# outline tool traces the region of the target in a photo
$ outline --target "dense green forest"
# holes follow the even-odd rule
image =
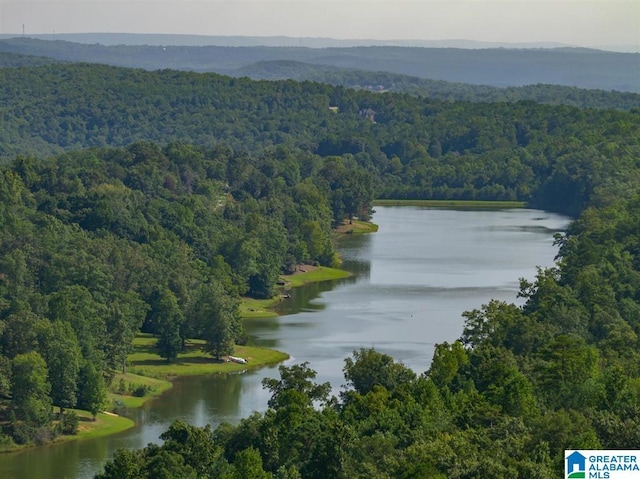
[[[281,378],[264,381],[272,395],[268,411],[213,431],[176,422],[163,436],[164,445],[118,453],[101,478],[211,477],[321,477],[548,478],[560,475],[563,448],[640,448],[640,342],[640,195],[640,112],[517,103],[453,103],[401,94],[367,92],[309,82],[270,82],[167,70],[153,72],[87,64],[55,64],[0,69],[0,387],[1,443],[46,442],[52,435],[73,431],[73,420],[53,421],[52,408],[80,407],[94,413],[106,407],[105,390],[114,373],[123,368],[136,331],[156,334],[160,355],[171,361],[189,337],[203,338],[214,357],[245,340],[238,314],[239,296],[270,297],[279,275],[299,263],[336,264],[330,228],[348,217],[369,218],[373,198],[520,199],[534,206],[572,214],[577,219],[559,241],[558,267],[539,271],[536,281],[520,285],[524,306],[493,302],[466,313],[467,323],[459,341],[438,345],[429,371],[416,373],[373,350],[358,350],[345,361],[345,389],[336,399],[305,364],[280,369]]]
[[[162,436],[163,445],[150,445],[139,451],[120,450],[98,478],[152,478],[166,472],[166,477],[243,479],[248,478],[556,478],[562,475],[565,449],[638,449],[640,445],[639,292],[640,196],[618,197],[605,207],[588,207],[564,235],[557,237],[560,248],[558,267],[539,271],[535,282],[521,282],[521,295],[527,300],[522,307],[495,301],[465,313],[466,325],[458,342],[438,344],[429,370],[419,375],[387,356],[370,349],[361,349],[345,360],[344,375],[346,383],[338,397],[329,397],[329,385],[315,383],[315,372],[305,364],[280,368],[280,378],[264,380],[263,384],[272,394],[267,412],[256,413],[235,425],[221,425],[215,430],[194,427],[177,420]]]
[[[0,68],[12,67],[16,68],[21,67],[36,66],[49,64],[59,62],[51,58],[37,56],[17,54],[15,53],[0,52]]]
[[[300,263],[335,265],[337,260],[331,241],[331,224],[356,215],[367,217],[373,193],[370,175],[335,158],[321,164],[310,161],[305,168],[284,149],[275,149],[255,158],[220,147],[208,151],[173,141],[163,148],[151,143],[139,142],[127,147],[83,150],[45,159],[20,156],[0,170],[0,393],[4,440],[23,443],[59,433],[51,427],[51,407],[71,408],[77,406],[95,413],[105,407],[105,388],[116,372],[125,368],[135,334],[141,330],[158,336],[158,353],[168,360],[174,359],[188,338],[206,339],[207,349],[216,358],[233,352],[233,344],[244,341],[237,303],[241,295],[263,298],[273,297],[278,277]]]
[[[87,64],[55,64],[38,67],[0,69],[0,157],[9,159],[19,154],[46,155],[85,147],[124,146],[137,141],[169,142],[174,139],[206,147],[220,144],[256,157],[277,146],[310,165],[337,156],[350,168],[356,168],[373,177],[376,197],[419,199],[512,200],[529,201],[532,205],[576,215],[593,195],[606,196],[613,182],[635,184],[640,109],[627,112],[541,105],[532,102],[488,103],[445,102],[405,95],[379,94],[308,82],[271,82],[168,70],[153,72]]]

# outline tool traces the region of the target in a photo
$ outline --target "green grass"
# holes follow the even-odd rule
[[[339,233],[344,234],[362,234],[373,233],[378,231],[378,225],[374,224],[374,223],[357,220],[349,221],[345,221],[335,230]]]
[[[297,272],[291,275],[282,275],[281,279],[286,288],[298,287],[308,283],[338,279],[350,276],[351,274],[343,270],[325,267],[303,266],[299,267],[306,272]],[[240,308],[240,314],[243,319],[260,319],[277,317],[278,315],[273,309],[285,297],[281,293],[272,298],[263,300],[250,298],[245,297],[241,299]],[[377,231],[377,225],[374,225]]]
[[[526,202],[514,201],[485,201],[447,200],[398,200],[380,199],[373,202],[373,206],[418,206],[439,207],[448,208],[446,207],[463,208],[521,208],[526,206]]]
[[[90,413],[86,411],[78,410],[74,410],[80,419],[78,431],[78,434],[74,436],[61,436],[61,440],[72,440],[77,439],[81,440],[101,437],[117,433],[125,430],[134,427],[135,423],[130,419],[126,417],[103,413],[98,413],[94,422]]]
[[[340,279],[350,276],[352,274],[343,270],[321,266],[305,272],[292,275],[282,276],[292,287],[298,287],[311,282],[315,282]]]
[[[264,299],[262,300],[250,298],[242,298],[240,304],[240,314],[243,319],[257,319],[277,317],[277,314],[271,309],[282,299],[279,297],[275,297],[271,299]]]
[[[87,411],[76,409],[65,409],[65,415],[71,412],[75,412],[79,420],[77,435],[60,435],[54,438],[50,444],[57,444],[80,440],[92,439],[118,433],[131,428],[135,426],[134,421],[126,417],[107,413],[98,413],[94,421],[92,414]],[[0,451],[0,453],[11,453],[34,447],[34,443],[22,445],[13,445]],[[55,408],[53,413],[58,414],[58,408]]]
[[[120,373],[115,376],[111,386],[111,390],[109,393],[109,399],[112,401],[118,401],[128,408],[136,408],[141,406],[150,399],[158,396],[172,387],[171,382],[165,379],[140,375],[127,372],[126,374]],[[116,392],[122,380],[126,386],[130,385],[134,388],[140,386],[145,386],[149,388],[148,393],[142,397],[138,397],[127,394]]]
[[[177,359],[170,363],[160,357],[155,350],[156,338],[151,335],[141,333],[133,340],[133,352],[128,357],[129,368],[127,373],[119,373],[115,375],[108,394],[110,401],[119,401],[128,408],[137,408],[171,388],[172,384],[168,379],[178,376],[233,372],[281,362],[289,358],[287,354],[271,349],[246,346],[235,346],[234,355],[248,359],[248,364],[217,361],[201,349],[205,341],[197,340],[188,340],[185,353],[179,354]],[[64,442],[96,438],[117,433],[133,427],[135,423],[129,418],[108,413],[98,413],[94,422],[90,412],[74,409],[66,409],[76,413],[80,419],[77,435],[62,435],[55,438],[53,444]],[[148,387],[148,392],[142,398],[118,392],[122,381],[127,390],[142,386]],[[14,446],[0,452],[14,452],[33,445],[26,446]]]
[[[198,375],[239,371],[280,362],[288,358],[287,354],[270,349],[245,346],[235,346],[234,355],[248,359],[248,364],[241,364],[230,362],[218,361],[209,354],[202,350],[205,341],[197,340],[189,340],[186,345],[185,352],[179,354],[174,361],[168,362],[157,354],[155,347],[156,338],[149,335],[139,335],[133,342],[134,352],[127,357],[130,365],[129,372],[150,378],[168,378],[178,376]]]

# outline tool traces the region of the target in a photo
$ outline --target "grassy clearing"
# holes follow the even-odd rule
[[[298,287],[308,283],[339,279],[350,276],[350,273],[338,269],[319,266],[303,265],[298,267],[295,273],[288,275],[281,275],[281,280],[283,284],[284,288]],[[246,297],[241,299],[240,308],[240,314],[243,319],[256,319],[271,318],[279,316],[272,310],[276,305],[285,298],[285,294],[279,294],[270,299],[260,300]],[[376,229],[378,225],[374,225]]]
[[[125,374],[121,373],[116,375],[112,383],[109,397],[112,402],[117,401],[121,403],[127,408],[136,408],[141,406],[150,399],[158,396],[172,387],[171,382],[165,379],[145,376],[129,372]],[[132,394],[137,388],[142,388],[144,395],[138,396]]]
[[[357,220],[353,220],[350,222],[345,220],[336,230],[338,233],[345,234],[360,234],[373,233],[378,231],[378,225],[374,224],[374,223]]]
[[[197,375],[240,371],[261,366],[280,363],[290,357],[286,354],[275,350],[246,346],[235,346],[234,355],[247,359],[248,364],[240,364],[231,362],[217,361],[201,349],[205,341],[197,340],[189,340],[186,345],[186,351],[178,355],[177,359],[170,363],[160,357],[155,350],[156,338],[148,334],[140,334],[133,340],[133,353],[128,356],[129,372],[116,374],[110,388],[108,396],[112,404],[117,401],[127,408],[136,408],[153,398],[160,395],[172,387],[170,378],[183,375]],[[106,412],[97,414],[95,422],[90,412],[68,408],[66,412],[73,411],[79,416],[78,434],[74,435],[62,435],[55,438],[53,444],[78,440],[90,439],[114,434],[134,427],[135,423],[129,418]],[[1,452],[12,452],[34,446],[30,444],[26,446],[11,446]],[[134,395],[137,388],[144,393],[139,397]]]
[[[301,268],[305,271],[294,273],[296,274],[283,276],[281,277],[292,287],[297,287],[308,283],[340,279],[350,276],[352,274],[343,270],[319,266],[320,267],[304,266]]]
[[[279,297],[273,297],[275,298],[261,300],[250,298],[242,298],[240,305],[240,314],[243,319],[259,319],[276,317],[277,315],[272,308],[282,299]]]
[[[92,416],[89,412],[80,410],[74,410],[80,419],[78,430],[78,434],[74,436],[61,436],[55,441],[62,440],[91,439],[105,436],[117,433],[133,427],[135,424],[131,419],[121,416],[104,413],[98,413],[94,422]]]
[[[108,413],[98,413],[94,419],[90,412],[77,409],[65,409],[65,415],[74,412],[77,416],[79,420],[78,429],[76,435],[60,435],[55,437],[49,444],[57,445],[62,443],[80,440],[92,439],[122,432],[135,426],[135,422],[126,417]],[[30,444],[20,445],[12,444],[1,450],[0,453],[13,453],[34,447],[34,444]],[[54,415],[59,413],[58,408],[54,408]]]
[[[245,346],[235,346],[234,355],[248,359],[248,364],[241,364],[230,362],[218,361],[202,350],[205,341],[197,340],[190,340],[186,342],[185,352],[179,354],[176,360],[168,362],[159,356],[155,349],[156,338],[149,335],[141,335],[134,340],[134,352],[127,357],[130,365],[130,372],[149,378],[168,378],[178,376],[196,375],[231,372],[277,363],[289,358],[287,354],[270,349]]]
[[[430,207],[453,208],[521,208],[526,207],[526,203],[517,201],[474,201],[452,200],[390,200],[380,199],[373,202],[373,206],[423,206]]]

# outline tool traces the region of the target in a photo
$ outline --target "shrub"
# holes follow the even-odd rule
[[[0,452],[7,451],[11,450],[15,445],[16,444],[13,439],[10,435],[0,433]]]
[[[54,432],[50,428],[46,427],[39,427],[35,432],[34,439],[37,445],[43,445],[48,443],[52,440],[54,436]]]
[[[67,435],[73,435],[77,434],[79,424],[79,420],[78,415],[73,411],[68,412],[63,417],[61,423],[61,430],[62,434]]]
[[[35,436],[36,432],[35,428],[21,421],[17,421],[19,422],[12,423],[11,435],[16,444],[20,445],[27,444],[33,440]]]
[[[150,386],[146,385],[132,385],[132,389],[131,394],[136,397],[143,397],[149,393],[152,389]]]

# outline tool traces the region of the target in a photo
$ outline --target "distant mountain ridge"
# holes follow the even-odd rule
[[[239,78],[248,77],[254,80],[280,80],[311,81],[360,90],[379,92],[406,93],[438,100],[451,101],[484,102],[506,102],[529,101],[546,104],[565,105],[588,108],[628,110],[640,107],[640,93],[582,89],[568,86],[539,84],[526,86],[502,88],[484,85],[475,85],[437,80],[433,80],[386,72],[376,72],[357,70],[285,60],[275,61],[257,62],[229,72],[228,76]],[[56,63],[67,63],[50,58],[0,52],[0,68],[11,68],[28,67]]]
[[[124,45],[177,46],[247,46],[295,47],[319,48],[369,46],[402,46],[409,47],[474,49],[497,48],[520,49],[574,47],[576,46],[554,42],[533,42],[521,43],[491,42],[460,39],[436,40],[421,40],[393,39],[389,40],[367,39],[339,39],[323,37],[256,36],[234,36],[179,34],[102,33],[52,33],[50,34],[32,34],[25,37],[43,40],[58,40],[88,44],[99,44],[107,46]],[[0,39],[7,38],[22,37],[18,34],[0,34]]]
[[[640,92],[640,54],[618,53],[572,48],[516,50],[504,49],[467,49],[378,46],[339,48],[186,46],[119,45],[113,46],[21,38],[0,40],[0,51],[5,52],[48,57],[63,61],[99,63],[152,70],[171,69],[231,74],[236,70],[258,62],[289,61],[376,72],[382,71],[428,79],[501,87],[510,87],[537,84],[553,84],[594,89]]]

